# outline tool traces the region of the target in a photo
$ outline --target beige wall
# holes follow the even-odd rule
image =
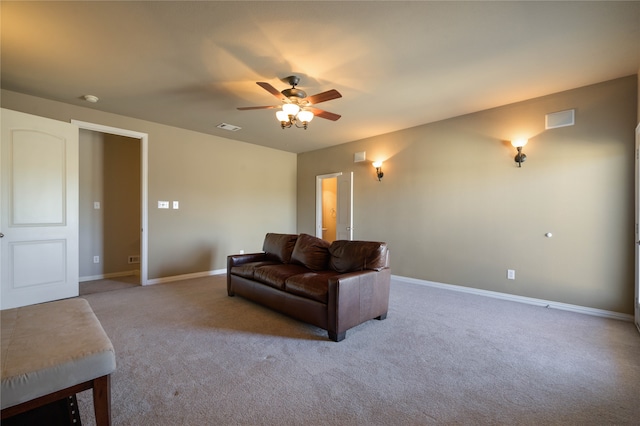
[[[637,76],[616,80],[312,152],[298,154],[298,232],[314,233],[315,175],[354,171],[354,239],[387,241],[390,245],[392,274],[633,314],[634,236],[634,132],[637,116]],[[576,126],[544,131],[545,114],[576,108]],[[524,151],[529,157],[520,169],[514,162],[515,150],[508,141],[522,132],[530,138]],[[383,182],[378,182],[370,161],[383,160]],[[353,154],[366,150],[368,163],[353,163]],[[516,280],[506,280],[506,269],[516,269]]]
[[[134,273],[140,265],[128,263],[128,255],[140,255],[141,203],[140,183],[141,179],[140,158],[140,141],[136,139],[81,129],[79,141],[80,171],[80,183],[79,187],[80,199],[79,265],[80,279],[113,274]],[[92,263],[95,255],[100,256],[100,264]],[[94,202],[100,202],[100,209],[94,209]]]
[[[248,252],[260,250],[266,232],[295,232],[296,210],[296,155],[289,153],[159,124],[2,90],[1,107],[68,122],[73,119],[149,134],[148,156],[149,160],[148,186],[149,190],[149,279],[221,269],[226,268],[226,256],[241,249]],[[159,210],[156,205],[159,200],[180,201],[180,210]]]

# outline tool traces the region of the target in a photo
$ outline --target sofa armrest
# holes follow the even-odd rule
[[[233,266],[238,266],[247,263],[251,262],[266,261],[266,253],[262,252],[258,253],[236,254],[227,256],[227,271],[228,273]]]
[[[388,309],[390,282],[390,268],[385,268],[379,271],[367,270],[347,273],[329,278],[328,297],[328,331],[336,336],[340,340],[345,337],[346,330],[368,320],[375,318],[385,319]]]

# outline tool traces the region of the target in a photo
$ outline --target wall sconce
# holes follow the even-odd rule
[[[517,153],[513,160],[518,163],[518,167],[521,167],[522,162],[523,162],[527,159],[526,154],[522,153],[522,148],[527,144],[528,140],[526,139],[520,138],[522,139],[516,139],[511,141],[512,146],[516,148],[517,149]]]
[[[384,174],[381,169],[382,165],[382,161],[376,161],[378,162],[373,162],[373,167],[375,167],[378,180],[381,181],[381,180],[384,175]]]

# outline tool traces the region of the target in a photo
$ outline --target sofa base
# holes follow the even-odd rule
[[[328,333],[329,337],[332,341],[339,342],[345,339],[346,335],[346,332],[339,333],[329,332]]]
[[[327,305],[279,290],[246,278],[233,275],[229,277],[228,296],[239,296],[257,303],[296,319],[313,325],[326,330],[328,329],[327,316]]]

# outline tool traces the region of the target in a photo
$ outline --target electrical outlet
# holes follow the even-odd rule
[[[98,256],[93,256],[93,263],[96,264],[100,263],[100,257]]]
[[[507,272],[507,279],[511,280],[515,280],[515,270],[511,269],[508,269]]]
[[[131,264],[135,264],[140,263],[140,256],[138,255],[132,255],[128,256],[128,263]]]

